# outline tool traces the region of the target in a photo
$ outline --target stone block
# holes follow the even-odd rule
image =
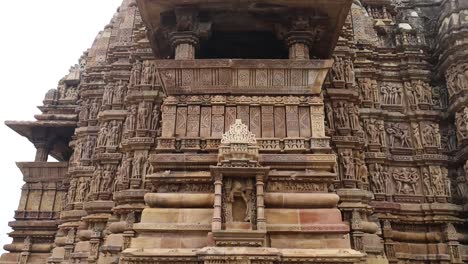
[[[267,224],[298,224],[300,223],[299,214],[298,210],[296,209],[265,209],[265,216],[267,220]]]
[[[316,209],[312,210],[300,209],[299,211],[299,215],[300,223],[303,224],[338,224],[342,223],[341,214],[341,212],[337,209]]]
[[[333,208],[337,206],[339,200],[339,196],[335,194],[321,193],[265,193],[265,205],[271,208]]]

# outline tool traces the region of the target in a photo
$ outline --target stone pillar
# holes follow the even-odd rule
[[[286,40],[289,48],[289,59],[294,60],[309,60],[310,58],[310,50],[309,46],[311,45],[311,42],[308,35],[304,32],[291,32],[290,31],[289,36]]]
[[[175,51],[175,60],[191,60],[195,59],[196,51],[197,46],[198,48],[199,41],[199,37],[193,32],[175,32],[171,34],[171,42],[173,47]]]
[[[266,220],[264,211],[265,207],[264,202],[264,188],[263,175],[257,175],[256,178],[256,182],[257,202],[257,229],[260,230],[266,230]]]
[[[175,10],[176,16],[176,20],[175,31],[170,34],[170,39],[171,45],[174,50],[175,54],[175,60],[190,60],[195,59],[196,51],[200,41],[200,34],[203,34],[199,31],[200,23],[198,17],[198,10],[190,8],[179,8]]]
[[[44,141],[38,141],[40,142],[35,142],[34,144],[36,148],[35,162],[47,162],[50,149],[50,147],[48,143]]]
[[[221,217],[222,211],[222,177],[221,175],[217,175],[216,174],[214,183],[215,187],[215,191],[214,208],[212,226],[212,231],[217,231],[222,229],[222,221]]]

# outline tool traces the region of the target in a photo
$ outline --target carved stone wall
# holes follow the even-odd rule
[[[466,227],[468,192],[468,3],[462,0],[382,1],[292,1],[269,0],[267,4],[229,6],[229,1],[198,1],[200,6],[178,6],[179,1],[124,0],[116,15],[97,37],[92,46],[55,88],[47,93],[35,122],[7,122],[8,126],[29,139],[37,149],[35,162],[18,163],[25,181],[10,235],[13,240],[0,259],[0,263],[348,263],[468,263],[468,231]],[[289,54],[285,59],[222,58],[203,59],[204,45],[226,31],[244,31],[253,24],[256,31],[272,33]],[[54,156],[60,163],[47,163],[48,154]],[[324,28],[327,24],[340,26]]]

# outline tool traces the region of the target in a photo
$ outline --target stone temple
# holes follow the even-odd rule
[[[78,263],[121,264],[304,264],[308,263],[431,264],[468,263],[468,38],[468,0],[124,0],[111,22],[99,33],[91,47],[55,88],[47,92],[39,113],[32,122],[11,121],[5,124],[32,142],[37,150],[34,162],[17,162],[25,182],[14,221],[10,223],[12,241],[0,259],[1,264]],[[49,154],[60,162],[46,162]]]

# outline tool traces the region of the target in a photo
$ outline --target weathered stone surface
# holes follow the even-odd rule
[[[465,226],[468,203],[468,2],[464,1],[276,0],[249,1],[205,0],[124,0],[117,14],[97,37],[91,48],[59,83],[57,88],[47,92],[35,122],[6,122],[8,126],[31,141],[37,149],[35,161],[18,163],[25,183],[10,235],[13,240],[0,259],[0,263],[99,263],[269,264],[290,263],[468,263],[468,234]],[[49,154],[61,162],[46,162]]]

